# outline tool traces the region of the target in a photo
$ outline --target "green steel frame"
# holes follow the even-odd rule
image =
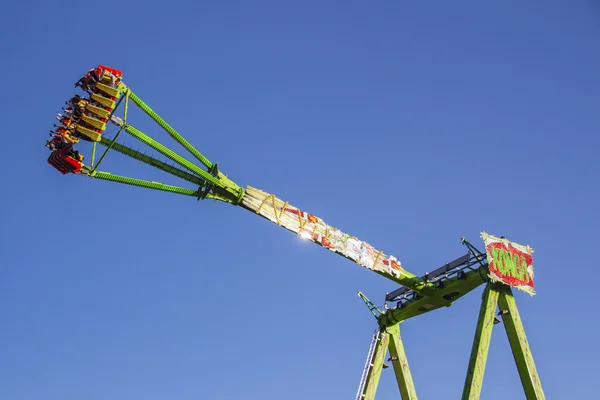
[[[484,292],[466,379],[464,387],[462,399],[466,400],[479,399],[493,326],[501,321],[494,318],[494,314],[499,307],[502,319],[509,341],[527,400],[543,400],[545,397],[521,319],[510,287],[499,283],[488,283]]]
[[[390,356],[401,395],[401,398],[405,400],[416,400],[417,398],[416,392],[412,378],[402,340],[400,334],[400,324],[395,324],[386,328],[386,330],[390,336],[389,348]]]
[[[525,393],[528,400],[541,400],[545,398],[540,379],[536,369],[531,350],[527,340],[524,327],[521,320],[511,288],[507,286],[500,286],[498,289],[499,293],[498,302],[502,319],[509,341]]]
[[[213,199],[234,204],[239,204],[244,195],[244,190],[219,171],[216,163],[210,161],[124,84],[120,82],[117,88],[120,97],[117,106],[125,99],[123,118],[111,115],[110,121],[120,128],[117,134],[112,139],[102,136],[99,141],[93,144],[91,165],[86,165],[83,169],[84,173],[91,177],[130,185],[197,197]],[[111,149],[197,185],[197,189],[191,189],[124,176],[114,175],[97,169]],[[141,109],[169,134],[171,138],[181,145],[197,160],[207,169],[202,168],[177,153],[127,122],[127,115],[129,100]],[[181,169],[142,153],[127,146],[117,143],[118,138],[122,131],[126,132],[133,137],[166,157],[181,167]],[[106,149],[95,164],[96,144],[104,145]]]
[[[379,329],[375,332],[361,381],[356,398],[358,400],[374,400],[381,375],[382,370],[388,366],[384,363],[386,355],[389,351],[390,357],[387,361],[391,361],[402,400],[417,400],[416,392],[406,355],[400,334],[400,321],[387,325],[389,318],[384,317],[386,313],[378,308],[365,296],[359,291],[359,295],[376,318],[379,324]]]
[[[470,358],[465,385],[462,398],[472,400],[479,399],[487,357],[489,347],[491,338],[492,329],[494,325],[496,306],[498,298],[498,292],[495,290],[491,290],[491,285],[486,285],[482,298],[482,301]]]
[[[498,308],[505,328],[527,400],[546,400],[542,387],[511,288],[505,284],[488,282],[484,289],[468,368],[462,396],[462,400],[478,400],[480,397],[483,379],[493,327],[501,321],[494,316]],[[386,325],[391,320],[385,315],[393,310],[382,312],[361,293],[359,294],[376,317],[380,325],[374,337],[356,399],[361,400],[374,400],[384,365],[385,354],[389,351],[397,382],[402,400],[416,400],[417,396],[400,334],[400,321]]]
[[[370,400],[374,399],[382,371],[386,367],[385,356],[389,352],[402,400],[416,400],[417,396],[400,334],[400,322],[438,308],[452,305],[454,301],[486,282],[462,397],[469,400],[479,399],[493,326],[499,321],[494,315],[498,306],[526,395],[528,400],[541,400],[545,398],[521,320],[510,287],[496,283],[488,282],[484,255],[463,239],[470,252],[478,261],[480,267],[462,271],[461,275],[446,278],[442,281],[431,281],[427,276],[420,278],[411,275],[412,281],[399,282],[413,291],[414,296],[397,307],[380,310],[361,293],[359,294],[378,321],[379,329],[375,332],[357,395],[357,400]],[[114,138],[101,137],[99,141],[93,143],[91,165],[83,166],[82,173],[90,177],[119,183],[195,197],[202,199],[209,198],[238,205],[244,196],[244,190],[219,171],[217,164],[210,161],[124,84],[120,82],[117,87],[118,97],[117,108],[125,99],[122,119],[110,114],[110,121],[120,128]],[[115,151],[194,184],[196,188],[192,189],[117,175],[97,170],[111,149]],[[197,165],[146,134],[127,122],[129,100],[141,109],[197,160],[204,166]],[[168,158],[178,166],[168,164],[117,142],[118,137],[123,131]],[[97,143],[106,148],[96,164],[95,160]]]

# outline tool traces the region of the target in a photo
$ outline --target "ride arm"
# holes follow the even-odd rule
[[[111,121],[129,134],[170,159],[205,182],[199,191],[202,197],[211,197],[220,200],[237,204],[264,217],[293,232],[324,247],[416,292],[421,292],[431,288],[431,284],[415,275],[405,270],[397,259],[370,245],[327,224],[323,220],[292,206],[270,194],[248,186],[246,191],[230,180],[218,170],[217,165],[211,162],[124,84],[120,82],[115,90],[120,95],[133,102],[165,130],[170,136],[187,150],[209,170],[207,171],[181,156],[120,118],[112,115]],[[100,173],[101,178],[122,181],[130,178],[118,178],[105,176]],[[124,148],[118,146],[113,140],[109,145],[122,152]],[[126,150],[126,154],[141,160],[139,155]],[[170,171],[181,177],[182,173],[179,169]],[[152,160],[145,160],[152,164]]]
[[[125,89],[124,84],[122,90],[125,90],[130,99],[150,117],[162,127],[173,139],[179,143],[197,159],[209,169],[213,167],[213,163],[210,161],[192,145],[152,109],[132,91],[128,88]]]
[[[132,101],[165,130],[174,140],[180,144],[212,172],[219,182],[215,184],[213,197],[223,201],[230,201],[237,205],[243,195],[243,189],[238,186],[225,175],[218,170],[216,163],[213,163],[190,143],[131,90],[132,89],[126,88],[126,93]],[[126,87],[123,85],[122,90]]]
[[[149,156],[124,145],[117,143],[112,139],[103,136],[98,143],[106,147],[140,161],[161,170],[197,185],[202,185],[206,182],[202,178],[172,166],[157,159],[151,156]]]
[[[420,278],[404,269],[396,258],[386,254],[370,245],[327,224],[321,219],[309,213],[304,212],[271,194],[255,188],[247,186],[242,202],[243,207],[295,233],[304,238],[320,245],[335,253],[351,260],[368,269],[415,291],[422,291],[429,285]]]
[[[198,192],[199,191],[165,184],[158,182],[142,180],[124,176],[115,175],[110,173],[99,171],[94,171],[89,174],[90,177],[115,182],[135,186],[157,190],[169,192],[177,194],[192,196],[198,196]]]
[[[187,172],[179,169],[155,158],[142,153],[122,144],[116,143],[114,139],[103,137],[97,142],[106,147],[140,161],[182,179],[203,187],[206,183],[203,179]],[[169,185],[154,181],[149,181],[123,176],[113,174],[101,171],[97,171],[90,166],[83,167],[84,174],[91,177],[129,185],[191,196],[200,197],[201,193],[199,189],[196,190]],[[212,194],[208,193],[205,197],[210,198],[214,198]]]
[[[165,156],[189,171],[197,175],[208,185],[211,192],[204,196],[218,200],[238,204],[244,194],[244,190],[220,172],[215,163],[210,170],[206,171],[173,151],[164,145],[133,126],[124,122],[119,118],[113,116],[111,120],[114,124],[120,127],[132,136]]]

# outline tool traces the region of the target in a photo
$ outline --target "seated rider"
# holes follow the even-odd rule
[[[81,87],[84,91],[88,91],[92,90],[95,85],[100,81],[100,78],[97,73],[96,68],[93,68],[89,70],[87,74],[82,77],[76,84],[75,82],[75,87]]]
[[[79,136],[76,131],[72,130],[68,130],[62,127],[58,127],[56,131],[50,131],[50,136],[56,136],[61,138],[66,142],[75,143],[79,142]]]
[[[72,113],[77,116],[79,116],[85,112],[87,104],[88,104],[88,100],[85,99],[77,95],[76,95],[68,101],[67,104],[72,107]]]
[[[89,125],[82,121],[80,121],[80,118],[73,115],[63,115],[59,113],[57,116],[57,120],[61,122],[63,125],[65,129],[75,131],[78,125],[88,128],[92,129],[96,129],[94,128],[89,126]]]
[[[75,118],[71,118],[70,116],[64,116],[58,113],[57,119],[63,124],[58,128],[63,128],[69,135],[77,137],[87,141],[92,141],[87,136],[81,135],[77,132],[77,128],[80,127],[95,131],[97,130],[95,127],[85,122]]]
[[[105,79],[104,78],[108,76],[109,80],[110,78],[110,82],[109,86],[113,87],[117,86],[115,84],[115,76],[111,73],[103,69],[100,78],[101,81]]]
[[[62,107],[63,112],[64,110],[65,115],[73,119],[79,119],[83,113],[84,110],[82,110],[75,104],[74,106],[68,105],[70,106],[66,108]]]
[[[63,147],[64,147],[65,143],[63,142],[59,136],[53,136],[53,138],[47,141],[45,145],[47,147],[52,151],[58,150]]]
[[[65,129],[69,129],[73,123],[74,122],[70,116],[63,116],[63,115],[59,113],[56,118],[65,128]]]
[[[47,141],[45,146],[49,148],[52,151],[60,150],[65,149],[65,154],[70,157],[78,161],[83,161],[84,157],[81,153],[73,148],[73,143],[65,141],[62,136],[54,136],[52,139]]]
[[[64,112],[66,116],[74,120],[79,118],[81,115],[81,114],[77,108],[69,107],[66,108],[62,107],[62,109]]]
[[[84,156],[78,151],[73,149],[73,148],[66,154],[69,156],[73,158],[78,161],[82,162],[84,158]]]

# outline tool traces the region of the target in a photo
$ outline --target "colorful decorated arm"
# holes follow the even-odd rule
[[[395,257],[375,248],[368,243],[329,225],[320,218],[301,210],[278,198],[274,195],[248,185],[242,200],[242,206],[291,231],[306,239],[318,244],[328,249],[402,285],[418,291],[424,288],[425,284],[422,279],[403,269],[402,265]]]
[[[269,193],[250,187],[245,191],[221,172],[217,166],[191,144],[128,87],[122,80],[121,71],[104,66],[100,66],[88,72],[78,83],[90,96],[86,99],[76,96],[72,103],[82,103],[82,116],[70,116],[64,121],[77,137],[93,143],[91,165],[85,165],[69,156],[66,151],[52,153],[48,161],[63,173],[71,172],[99,179],[201,198],[210,198],[239,205],[270,220],[291,231],[402,285],[419,292],[426,291],[432,284],[405,270],[396,258],[351,235],[331,226],[312,214],[304,212]],[[191,189],[99,171],[98,167],[111,149],[194,184],[195,188]],[[140,108],[178,143],[193,156],[193,160],[185,158],[157,140],[138,129],[127,121],[127,109],[130,101]],[[121,132],[128,134],[177,165],[172,165],[117,142]],[[113,139],[107,138],[104,134],[109,121],[120,129]],[[106,147],[98,162],[94,163],[96,144]],[[123,117],[116,116],[115,112],[123,103]]]

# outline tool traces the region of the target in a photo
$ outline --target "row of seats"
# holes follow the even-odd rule
[[[81,173],[83,157],[73,146],[81,140],[92,142],[99,141],[109,119],[114,110],[119,93],[118,86],[122,78],[122,72],[105,66],[101,65],[89,70],[87,74],[75,83],[75,87],[79,87],[89,96],[85,98],[77,94],[66,102],[67,107],[62,107],[64,114],[59,113],[57,119],[60,124],[54,125],[55,129],[50,131],[51,139],[46,142],[46,146],[50,149],[51,153],[48,159],[48,163],[64,174],[71,173]]]

